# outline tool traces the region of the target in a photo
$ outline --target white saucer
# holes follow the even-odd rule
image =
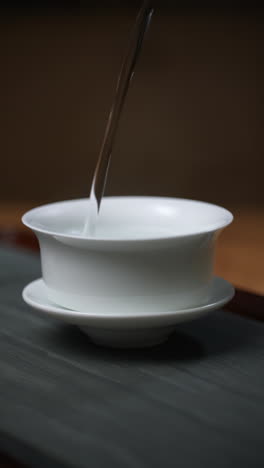
[[[221,307],[229,301],[234,296],[234,289],[232,285],[223,279],[215,277],[212,282],[211,290],[209,299],[205,305],[195,307],[190,309],[140,313],[126,313],[124,303],[124,312],[111,313],[105,312],[87,311],[87,313],[79,312],[61,307],[53,303],[47,298],[46,287],[42,279],[35,280],[25,287],[22,294],[24,301],[29,305],[43,314],[73,324],[78,325],[90,338],[94,342],[101,345],[113,347],[143,347],[152,346],[160,343],[167,339],[169,335],[173,332],[177,324],[181,322],[195,319]]]

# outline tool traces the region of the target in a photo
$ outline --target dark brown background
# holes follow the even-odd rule
[[[172,2],[157,2],[157,7],[129,95],[114,150],[107,194],[143,194],[188,197],[207,200],[227,205],[260,205],[264,203],[263,180],[263,114],[261,102],[263,81],[264,35],[262,11],[251,8],[240,9],[224,8],[176,8]],[[92,174],[102,138],[119,68],[139,2],[108,2],[108,8],[92,6],[86,8],[12,9],[2,11],[0,35],[1,63],[0,85],[1,93],[1,137],[0,144],[2,175],[0,187],[0,200],[42,202],[88,196]]]

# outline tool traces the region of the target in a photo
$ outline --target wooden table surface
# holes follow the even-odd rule
[[[235,287],[259,294],[264,294],[264,208],[259,208],[235,207],[231,210],[234,214],[235,220],[221,235],[218,242],[215,271],[217,275],[221,276],[233,283]],[[33,207],[32,203],[0,203],[0,230],[2,233],[2,237],[12,236],[13,232],[20,231],[24,236],[29,231],[22,225],[20,220],[23,213]]]
[[[264,273],[263,269],[264,261],[264,250],[263,246],[264,232],[264,209],[235,208],[231,210],[235,216],[235,222],[225,230],[221,235],[219,239],[216,257],[216,274],[225,278],[234,284],[237,288],[259,294],[264,296]],[[29,209],[33,207],[31,203],[0,203],[0,240],[13,243],[16,238],[18,232],[22,237],[22,244],[28,244],[30,246],[33,238],[28,230],[21,224],[20,219],[22,214]],[[254,316],[262,320],[263,298],[258,296],[253,296],[242,291],[238,291],[236,300],[232,302],[232,308],[229,310],[247,315],[248,303],[250,306],[250,312]],[[21,464],[0,453],[0,466],[4,466],[10,468],[22,468]]]
[[[39,256],[1,247],[0,262],[6,268],[0,268],[1,301],[0,326],[0,449],[21,462],[37,468],[176,468],[264,468],[264,433],[262,429],[264,421],[264,323],[245,319],[229,312],[226,307],[196,321],[178,324],[170,339],[162,345],[148,349],[128,350],[117,350],[96,346],[76,327],[60,323],[54,318],[39,314],[22,302],[21,291],[26,282],[40,275]]]

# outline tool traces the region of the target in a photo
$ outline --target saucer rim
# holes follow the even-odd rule
[[[89,324],[101,327],[104,322],[108,324],[119,323],[120,327],[131,323],[136,323],[140,326],[152,322],[152,327],[155,323],[157,326],[165,322],[168,324],[173,319],[179,322],[198,317],[206,314],[222,307],[234,297],[235,290],[232,284],[222,278],[215,276],[212,282],[212,290],[221,287],[225,287],[225,292],[220,299],[216,300],[213,298],[203,305],[190,308],[171,310],[165,312],[145,313],[118,313],[108,312],[104,313],[92,312],[80,312],[65,308],[56,304],[52,305],[42,304],[32,299],[32,292],[40,285],[46,287],[43,279],[40,278],[31,282],[23,289],[22,294],[23,300],[32,308],[55,318],[77,324]]]

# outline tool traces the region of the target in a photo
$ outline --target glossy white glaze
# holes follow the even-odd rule
[[[219,232],[232,221],[232,215],[225,209],[211,204],[189,200],[153,197],[110,197],[104,199],[98,224],[97,237],[86,238],[81,235],[89,204],[88,200],[67,201],[43,206],[30,211],[23,218],[23,222],[36,233],[40,244],[43,276],[49,298],[59,305],[82,312],[92,305],[97,310],[108,313],[123,310],[125,303],[127,312],[138,310],[157,311],[192,307],[206,303],[212,278],[215,242]]]
[[[52,317],[65,322],[79,326],[96,343],[108,346],[117,347],[135,347],[150,346],[163,342],[175,329],[177,324],[182,322],[196,319],[223,306],[233,297],[234,289],[228,282],[220,278],[213,278],[209,292],[208,300],[205,305],[189,309],[175,310],[146,311],[141,309],[131,312],[126,309],[126,303],[123,304],[122,312],[118,311],[108,311],[103,312],[95,309],[92,300],[85,313],[67,309],[59,306],[50,301],[47,295],[47,287],[42,279],[37,280],[26,286],[23,292],[23,297],[26,303],[44,315]]]

